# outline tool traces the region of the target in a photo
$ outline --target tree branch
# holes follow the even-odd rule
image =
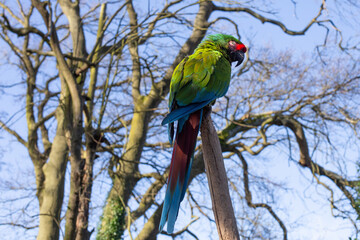
[[[237,155],[241,161],[243,166],[244,189],[245,193],[245,199],[247,203],[248,206],[254,208],[265,208],[272,216],[278,223],[281,228],[283,232],[283,240],[287,240],[287,230],[285,225],[282,221],[268,204],[264,203],[258,203],[254,204],[252,201],[252,195],[249,187],[248,166],[246,161],[240,151],[239,151],[235,148],[233,148],[233,150]]]
[[[141,95],[140,90],[141,73],[141,69],[140,60],[138,52],[138,25],[137,14],[134,9],[133,2],[129,0],[126,7],[130,20],[130,29],[131,33],[128,40],[129,42],[129,50],[131,55],[132,63],[132,95],[135,101],[137,101]]]
[[[24,25],[24,22],[17,16],[15,14],[11,9],[2,2],[0,2],[0,7],[4,9],[8,12],[9,12],[10,15],[20,23],[23,25]],[[0,14],[3,16],[4,16],[4,14]]]
[[[346,186],[357,187],[360,181],[348,181],[339,175],[331,171],[325,169],[321,166],[312,161],[309,153],[308,146],[303,128],[301,124],[296,120],[292,118],[286,116],[274,122],[277,125],[283,125],[290,128],[293,132],[295,136],[299,146],[300,154],[300,158],[299,162],[301,166],[309,168],[313,174],[317,174],[321,176],[325,176],[329,179],[335,183],[348,199],[350,201],[351,205],[360,217],[360,210],[357,206],[356,201],[350,192],[346,188]]]
[[[211,109],[205,108],[201,128],[202,146],[206,171],[208,180],[212,203],[212,206],[214,214],[219,237],[220,240],[231,240],[240,239],[231,199],[229,193],[228,182],[225,168],[222,155],[222,152],[219,139],[210,116]]]
[[[15,131],[6,126],[6,123],[5,123],[0,120],[0,129],[2,128],[8,132],[8,133],[12,135],[22,144],[26,147],[27,147],[27,142]]]
[[[279,27],[286,33],[290,35],[304,35],[311,26],[316,23],[323,22],[325,21],[320,21],[317,19],[321,16],[322,12],[325,8],[325,0],[323,0],[317,15],[313,18],[303,30],[298,31],[294,31],[287,28],[282,22],[272,19],[265,17],[254,11],[249,8],[241,7],[228,7],[214,6],[214,10],[217,11],[238,12],[245,12],[258,19],[263,23],[267,22],[275,25]]]
[[[11,26],[9,21],[5,15],[4,14],[0,14],[1,17],[3,17],[4,21],[0,21],[0,25],[5,29],[15,34],[19,37],[25,36],[31,33],[33,33],[41,37],[45,42],[49,43],[47,37],[43,32],[36,28],[32,26],[28,26],[23,28],[15,28]],[[23,25],[25,24],[24,22]]]

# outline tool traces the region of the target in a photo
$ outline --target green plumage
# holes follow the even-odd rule
[[[174,71],[171,82],[170,87],[169,107],[171,110],[175,108],[185,106],[194,103],[213,100],[224,95],[229,87],[231,68],[230,58],[228,50],[228,42],[232,40],[240,44],[242,43],[230,35],[217,34],[215,35],[211,35],[197,47],[194,53],[188,57],[184,58]]]

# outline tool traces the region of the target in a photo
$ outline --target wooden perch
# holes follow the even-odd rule
[[[240,239],[235,217],[229,192],[228,181],[223,160],[221,147],[219,139],[210,115],[211,111],[211,107],[209,108],[205,108],[201,128],[202,145],[205,167],[208,180],[212,203],[212,208],[214,213],[218,234],[220,240],[238,240]]]

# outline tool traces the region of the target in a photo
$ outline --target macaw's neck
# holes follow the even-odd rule
[[[209,40],[204,40],[206,41],[201,42],[195,50],[195,54],[196,52],[207,51],[217,51],[222,53],[227,60],[231,63],[231,59],[228,50],[220,46],[221,45]]]

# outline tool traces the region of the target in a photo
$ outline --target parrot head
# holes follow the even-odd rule
[[[247,49],[243,43],[231,35],[219,34],[208,35],[204,42],[204,46],[205,44],[210,42],[214,44],[218,48],[229,58],[230,62],[237,62],[236,67],[240,65],[243,62],[245,54],[247,50]],[[202,45],[201,43],[200,46]]]
[[[231,40],[228,43],[229,55],[232,63],[233,62],[237,62],[236,67],[240,65],[243,62],[245,53],[246,53],[247,49],[244,44],[243,44],[239,41],[235,39],[237,41]]]

